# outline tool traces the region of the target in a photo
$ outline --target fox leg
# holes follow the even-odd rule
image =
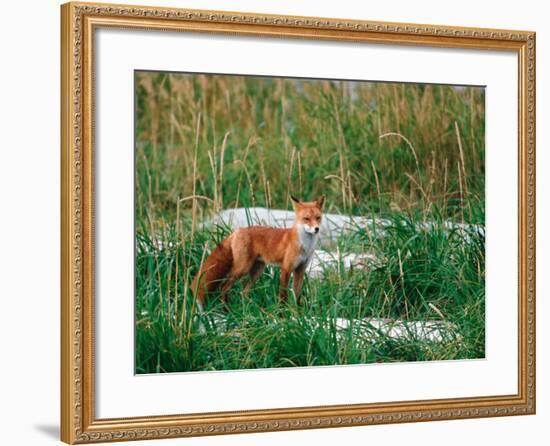
[[[290,269],[282,268],[281,269],[280,282],[279,295],[279,299],[281,303],[285,302],[287,298],[288,291],[288,287],[290,279],[291,272]]]
[[[235,282],[240,276],[229,275],[229,276],[225,281],[222,286],[220,290],[220,298],[223,304],[225,304],[226,303],[227,295],[228,290],[232,287]]]
[[[297,304],[299,303],[299,297],[301,290],[303,282],[305,271],[307,266],[308,265],[305,264],[301,265],[294,271],[293,276],[293,288]]]
[[[245,286],[244,290],[244,294],[246,297],[249,293],[252,286],[264,270],[266,265],[265,263],[260,261],[256,261],[253,265],[249,273],[249,278]]]
[[[221,288],[221,298],[223,303],[227,302],[226,301],[226,296],[227,292],[236,281],[245,275],[252,272],[254,268],[255,264],[255,260],[245,261],[236,259],[230,272],[225,282]]]

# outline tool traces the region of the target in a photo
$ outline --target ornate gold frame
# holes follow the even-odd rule
[[[82,443],[317,428],[328,427],[529,414],[535,413],[535,33],[531,32],[313,18],[99,4],[67,3],[61,7],[61,123],[61,394],[61,439],[69,444]],[[93,34],[98,27],[137,28],[191,32],[207,32],[262,36],[283,36],[289,38],[323,39],[512,51],[516,53],[519,61],[519,133],[518,146],[519,168],[519,239],[519,280],[518,295],[519,317],[518,395],[386,403],[292,408],[215,413],[112,419],[95,419],[94,414],[93,314],[94,310],[93,163]]]

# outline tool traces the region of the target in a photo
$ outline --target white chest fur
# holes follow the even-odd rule
[[[310,260],[316,247],[318,241],[319,235],[318,233],[313,233],[307,232],[303,225],[298,225],[298,239],[301,246],[300,253],[296,258],[294,264],[295,268],[303,264],[307,264]]]

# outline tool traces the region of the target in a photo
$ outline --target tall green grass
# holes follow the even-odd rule
[[[137,72],[136,77],[136,373],[142,373],[364,363],[371,362],[479,358],[484,356],[484,238],[477,230],[469,233],[467,243],[462,232],[444,230],[445,220],[484,225],[484,90],[480,88],[455,88],[448,86],[328,81]],[[327,269],[321,279],[307,279],[300,304],[291,297],[283,308],[277,301],[278,270],[266,270],[247,299],[242,298],[240,284],[230,291],[229,308],[224,310],[213,295],[204,315],[198,315],[188,286],[206,255],[230,230],[224,227],[204,228],[200,223],[224,208],[258,206],[288,209],[290,192],[306,199],[325,194],[327,212],[389,218],[391,225],[382,234],[359,228],[332,242],[330,250],[375,254],[379,262],[365,269]],[[409,320],[444,320],[456,325],[459,337],[441,344],[420,339],[397,340],[386,337],[359,339],[353,336],[336,336],[334,317],[352,318],[376,317]],[[228,317],[224,330],[211,328],[214,315],[223,313]],[[419,222],[434,221],[431,231],[418,230]],[[310,321],[325,321],[320,327]]]

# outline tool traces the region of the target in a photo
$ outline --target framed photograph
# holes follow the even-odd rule
[[[62,105],[62,266],[62,393],[61,439],[70,444],[531,414],[535,413],[535,36],[533,32],[98,4],[69,2],[61,7]]]

